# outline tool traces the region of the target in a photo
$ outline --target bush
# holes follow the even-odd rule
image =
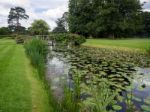
[[[85,37],[80,35],[74,34],[70,34],[69,37],[70,38],[69,41],[72,42],[73,45],[78,45],[76,46],[80,45],[86,41]]]
[[[53,34],[53,37],[51,34],[51,39],[57,42],[57,43],[61,43],[66,44],[71,43],[73,45],[80,45],[86,41],[85,37],[83,36],[82,36],[75,34],[61,33],[59,34]]]
[[[16,35],[15,39],[17,44],[21,44],[24,43],[24,38],[20,35]]]
[[[61,43],[66,43],[68,41],[66,41],[68,37],[67,38],[68,34],[62,33],[58,34],[54,34],[54,36],[53,37],[56,42]]]
[[[45,61],[47,56],[48,50],[48,48],[45,42],[41,40],[36,39],[32,39],[32,40],[27,41],[25,44],[26,53],[30,59],[32,64],[36,69],[37,67],[38,73],[39,71],[40,76],[44,74],[45,72]]]

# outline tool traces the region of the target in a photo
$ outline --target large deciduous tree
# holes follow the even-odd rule
[[[58,18],[56,22],[57,24],[57,25],[53,30],[54,33],[63,33],[67,32],[65,28],[64,21],[62,18]]]
[[[57,19],[56,23],[57,25],[53,30],[54,33],[64,33],[68,31],[68,12],[65,12],[62,17]]]
[[[70,32],[75,33],[81,34],[87,36],[91,35],[95,37],[95,36],[98,37],[102,36],[105,37],[117,37],[126,36],[126,34],[133,34],[138,30],[141,28],[141,19],[140,14],[142,9],[142,5],[139,0],[69,0],[69,28]]]
[[[143,27],[143,32],[142,32],[144,36],[150,36],[150,12],[144,12],[142,13]]]
[[[47,35],[49,32],[50,28],[48,24],[43,20],[39,19],[41,20],[35,20],[31,25],[31,27],[29,27],[29,32],[30,32],[34,35]]]
[[[8,16],[8,21],[9,27],[12,31],[17,32],[19,32],[20,31],[22,27],[20,21],[21,20],[26,19],[30,18],[29,17],[26,13],[25,9],[21,7],[14,7],[16,8],[11,8]]]

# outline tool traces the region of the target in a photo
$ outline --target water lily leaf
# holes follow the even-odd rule
[[[144,102],[150,105],[150,98],[146,99],[145,98]]]
[[[119,105],[114,105],[112,106],[114,110],[118,111],[122,109],[123,108]]]
[[[146,111],[150,112],[150,106],[144,105],[141,106],[144,111]]]
[[[134,96],[133,99],[139,102],[141,102],[141,99],[137,97]]]

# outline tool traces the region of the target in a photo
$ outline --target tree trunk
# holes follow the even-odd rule
[[[16,19],[17,25],[16,27],[17,33],[19,33],[19,27],[20,25],[19,20],[19,16],[17,16],[17,21]]]

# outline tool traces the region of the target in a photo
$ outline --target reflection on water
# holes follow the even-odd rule
[[[69,85],[70,81],[68,76],[69,68],[69,64],[64,62],[66,61],[65,60],[64,57],[62,61],[61,58],[56,55],[55,56],[55,52],[52,52],[53,57],[48,59],[47,68],[47,73],[46,77],[49,82],[51,85],[51,89],[53,90],[54,94],[57,97],[55,98],[61,99],[63,95],[63,89],[65,82],[68,82]]]
[[[145,69],[141,68],[137,68],[138,72],[136,73],[139,74],[135,76],[134,81],[134,87],[135,85],[134,91],[134,95],[137,96],[143,100],[144,99],[145,99],[150,96],[150,69],[146,68]]]
[[[144,99],[149,96],[150,96],[150,69],[146,68],[145,69],[143,68],[137,68],[137,75],[135,75],[134,82],[134,94],[139,97],[143,99]]]
[[[150,68],[140,68],[138,67],[136,68],[137,72],[133,80],[133,86],[134,84],[132,92],[133,96],[134,96],[132,100],[133,100],[134,105],[136,106],[137,110],[136,112],[144,112],[140,110],[142,110],[141,105],[145,104],[145,100],[149,98],[150,96]],[[123,109],[118,112],[127,112],[126,106],[125,102],[122,102],[121,104],[123,108]]]

